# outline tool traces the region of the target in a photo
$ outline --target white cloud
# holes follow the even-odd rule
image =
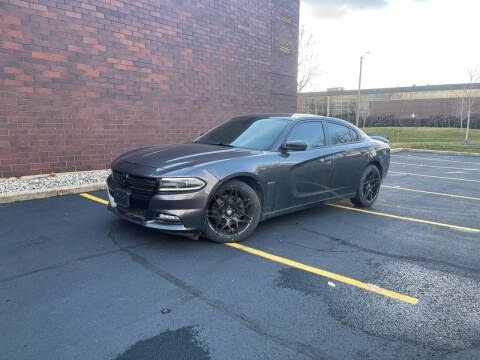
[[[320,18],[340,18],[345,16],[351,12],[356,10],[377,9],[386,7],[388,4],[388,0],[302,0],[302,6],[308,7],[308,11],[314,16]]]
[[[308,90],[323,90],[328,87],[342,86],[351,90],[357,86],[359,58],[366,50],[372,52],[364,61],[364,75],[362,83],[364,88],[401,86],[465,82],[467,68],[480,62],[480,48],[476,45],[478,17],[480,13],[480,2],[473,0],[392,0],[388,2],[379,0],[363,1],[339,0],[301,0],[301,23],[316,36],[320,67],[326,74],[319,76]],[[322,9],[330,8],[330,13],[317,13]]]

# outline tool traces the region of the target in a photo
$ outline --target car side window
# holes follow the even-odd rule
[[[329,122],[326,125],[329,138],[330,141],[330,145],[351,143],[352,141],[352,136],[351,132],[349,128],[345,126]]]
[[[360,140],[359,137],[358,133],[354,130],[350,128],[349,130],[351,135],[352,141],[353,142],[358,142]]]
[[[323,129],[322,123],[318,121],[308,122],[297,124],[289,135],[286,141],[303,141],[307,143],[307,149],[318,147],[325,145],[325,137]]]

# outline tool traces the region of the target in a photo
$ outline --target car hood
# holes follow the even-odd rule
[[[126,162],[156,168],[156,172],[164,170],[172,171],[218,161],[236,158],[256,155],[262,152],[261,151],[228,147],[198,143],[186,143],[184,144],[175,144],[154,146],[133,150],[122,155],[114,161]]]

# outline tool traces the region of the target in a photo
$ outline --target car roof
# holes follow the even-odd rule
[[[292,113],[265,113],[263,114],[251,114],[242,116],[238,116],[234,118],[272,118],[285,119],[295,121],[307,120],[311,119],[311,120],[315,119],[322,120],[331,120],[345,125],[354,126],[353,124],[347,121],[340,119],[336,118],[317,115],[312,114]]]
[[[316,115],[307,114],[291,113],[260,113],[258,114],[250,114],[241,116],[237,116],[235,117],[243,118],[247,117],[264,118],[280,118],[295,119],[307,117],[319,117]]]

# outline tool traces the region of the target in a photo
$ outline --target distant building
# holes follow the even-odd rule
[[[388,88],[367,89],[361,90],[359,111],[360,111],[361,125],[365,119],[368,125],[379,125],[388,126],[390,122],[398,122],[404,120],[404,124],[420,125],[427,120],[430,120],[429,124],[436,119],[446,120],[450,122],[437,126],[453,126],[458,123],[453,120],[461,118],[462,107],[465,118],[466,112],[465,90],[470,84],[447,84],[445,85],[434,85]],[[326,91],[320,92],[301,93],[298,97],[298,112],[309,113],[340,118],[353,122],[355,121],[355,115],[357,99],[357,90],[345,90],[341,88],[331,88]],[[477,118],[480,113],[480,98],[474,104],[472,113]],[[473,85],[473,93],[474,97],[480,97],[480,82]]]
[[[327,92],[339,91],[343,91],[346,89],[343,87],[333,87],[331,88],[327,88]]]

